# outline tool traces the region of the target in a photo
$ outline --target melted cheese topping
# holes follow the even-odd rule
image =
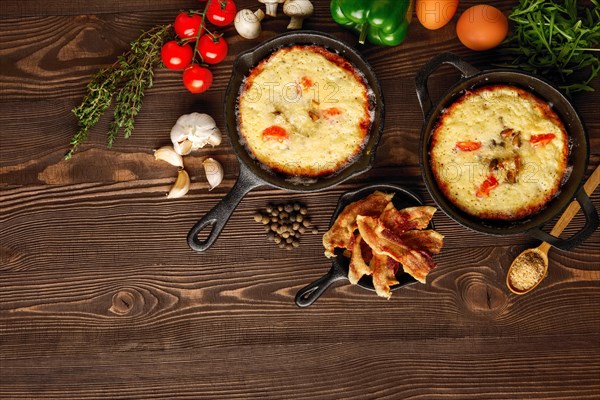
[[[546,103],[524,90],[509,86],[488,86],[468,93],[456,102],[442,115],[433,135],[430,152],[433,171],[439,186],[453,203],[467,213],[484,218],[510,220],[519,219],[538,211],[558,192],[566,168],[568,151],[568,139],[562,122]],[[546,143],[535,143],[535,138],[549,134],[555,136]],[[467,149],[471,143],[479,143],[482,147]],[[466,150],[461,150],[459,142],[467,143]]]
[[[257,67],[248,78],[239,100],[239,127],[246,146],[258,161],[274,170],[288,175],[314,177],[320,176],[334,172],[353,160],[363,148],[371,122],[367,86],[346,60],[318,46],[297,46],[279,50]]]

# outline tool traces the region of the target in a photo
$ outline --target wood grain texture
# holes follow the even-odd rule
[[[414,22],[408,39],[400,48],[359,47],[381,81],[386,99],[386,125],[373,169],[351,181],[322,192],[299,195],[269,188],[254,189],[240,204],[214,247],[202,255],[188,249],[185,238],[192,224],[221,200],[234,184],[239,165],[227,137],[215,149],[203,149],[184,159],[193,181],[190,193],[182,199],[167,202],[164,195],[175,180],[176,168],[154,161],[151,150],[168,143],[168,132],[179,115],[194,111],[209,112],[224,131],[222,106],[234,55],[286,29],[287,18],[266,19],[262,36],[254,41],[241,41],[230,27],[224,30],[231,51],[225,62],[214,68],[215,86],[204,95],[194,96],[184,91],[178,72],[158,71],[130,139],[119,138],[112,150],[104,147],[110,114],[91,131],[90,139],[69,163],[62,160],[77,124],[70,111],[80,100],[91,74],[114,59],[140,31],[156,24],[170,22],[178,10],[197,6],[193,1],[70,1],[53,2],[4,0],[0,2],[0,258],[0,399],[327,399],[598,399],[600,384],[600,232],[595,232],[586,242],[569,252],[550,250],[549,275],[536,290],[524,296],[513,295],[505,286],[505,273],[515,255],[539,243],[525,236],[493,237],[470,232],[439,211],[435,216],[436,229],[446,236],[445,247],[425,285],[415,284],[395,291],[389,302],[376,297],[374,293],[343,283],[335,284],[311,308],[298,309],[293,302],[297,290],[324,274],[329,268],[320,241],[341,193],[375,181],[395,182],[416,192],[428,205],[434,205],[420,177],[418,141],[422,120],[414,89],[414,73],[435,53],[452,50],[479,68],[489,68],[496,58],[496,52],[474,53],[462,47],[454,36],[454,23],[432,33]],[[266,241],[263,229],[252,220],[253,212],[271,202],[296,199],[306,203],[320,235],[304,235],[299,249],[282,251]],[[589,130],[591,153],[588,174],[600,163],[600,95],[589,92],[573,99]],[[327,0],[315,0],[316,14],[305,27],[328,32],[354,45],[357,39],[331,22]],[[201,163],[209,155],[221,161],[226,171],[222,185],[209,193]],[[458,76],[451,68],[443,67],[430,79],[434,98],[444,92]],[[562,236],[570,236],[584,224],[579,213]],[[239,8],[258,8],[253,0],[238,0]],[[507,12],[514,1],[493,2]],[[595,207],[600,210],[600,191],[591,196]],[[459,12],[478,2],[461,1]]]

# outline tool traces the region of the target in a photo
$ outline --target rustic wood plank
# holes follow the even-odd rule
[[[127,398],[135,399],[162,398],[180,399],[191,398],[232,399],[262,398],[273,399],[289,398],[360,399],[429,398],[476,399],[480,398],[511,399],[518,398],[559,399],[577,396],[582,399],[594,399],[600,386],[589,366],[599,367],[598,361],[587,352],[589,342],[574,341],[551,351],[532,339],[506,344],[500,338],[473,342],[467,339],[433,341],[421,346],[409,345],[396,349],[390,341],[382,341],[376,348],[366,348],[363,343],[323,343],[316,345],[299,344],[292,349],[276,345],[244,345],[189,351],[169,351],[167,343],[158,351],[142,344],[134,348],[123,345],[110,361],[102,357],[94,357],[89,364],[69,355],[61,356],[62,365],[57,367],[44,360],[34,369],[39,378],[35,393],[48,393],[52,396],[68,399]],[[11,379],[7,393],[17,398],[28,398],[28,381],[21,378],[32,368],[23,362],[18,362],[8,375]],[[127,338],[127,329],[106,332],[117,340]],[[468,378],[459,380],[443,379],[448,375]],[[240,331],[247,327],[243,324],[230,326]],[[209,374],[203,366],[209,363],[214,367]],[[161,354],[162,362],[156,365],[155,354]],[[328,359],[316,362],[323,354],[330,355]],[[373,370],[387,372],[376,376],[371,375]],[[214,381],[215,376],[225,376],[226,380]],[[560,371],[552,367],[558,363],[563,364]],[[496,350],[500,344],[507,353]],[[130,385],[130,379],[136,379],[137,385]],[[207,330],[195,331],[199,337]],[[467,344],[469,351],[460,351]],[[149,372],[140,375],[139,369]],[[189,334],[194,331],[190,325]]]

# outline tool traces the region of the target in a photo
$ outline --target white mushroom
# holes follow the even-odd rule
[[[303,20],[313,14],[314,10],[312,3],[308,0],[286,0],[283,9],[284,13],[291,18],[290,24],[287,27],[287,29],[302,29]]]
[[[238,12],[235,19],[234,25],[239,35],[247,39],[254,39],[260,36],[262,30],[260,22],[265,16],[264,12],[260,9],[253,13],[252,11],[247,9],[243,9]]]
[[[278,4],[282,3],[286,0],[259,0],[259,2],[265,4],[266,14],[273,17],[276,17]]]
[[[181,155],[187,155],[192,151],[203,147],[208,144],[215,146],[221,144],[221,133],[216,124],[215,120],[210,116],[206,114],[194,113],[182,115],[177,121],[171,130],[170,137],[176,152]]]

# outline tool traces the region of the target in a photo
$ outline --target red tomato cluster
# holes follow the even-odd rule
[[[209,89],[213,81],[212,73],[204,64],[217,64],[224,60],[228,52],[228,45],[223,37],[207,30],[206,27],[205,18],[215,26],[222,27],[229,25],[234,21],[237,10],[234,0],[208,0],[203,13],[189,12],[182,12],[175,18],[174,29],[179,40],[173,40],[164,44],[161,50],[161,59],[166,68],[174,70],[183,70],[183,84],[192,93],[201,93]],[[200,63],[196,61],[196,56],[200,56]]]

